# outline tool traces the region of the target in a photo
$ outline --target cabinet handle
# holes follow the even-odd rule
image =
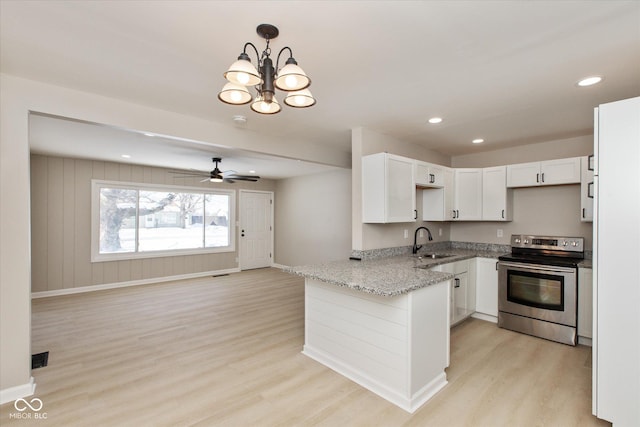
[[[505,217],[505,210],[503,209],[501,215],[503,220]]]
[[[544,183],[544,173],[542,173],[541,176],[541,182]]]
[[[418,214],[416,209],[414,209],[414,219],[416,219],[417,221]]]
[[[454,283],[454,288],[459,288],[460,286],[460,280],[459,278],[455,278],[454,280],[455,284]]]
[[[435,175],[433,174],[429,174],[430,178],[430,182],[429,180],[430,183],[435,183]]]
[[[585,208],[582,208],[582,218],[585,218]]]
[[[498,271],[498,261],[496,261],[495,266],[495,270]]]
[[[589,182],[587,186],[587,197],[590,198],[594,198],[593,192],[593,188],[594,182]]]
[[[588,156],[588,170],[590,171],[594,171],[594,163],[593,165],[594,158],[594,154]]]
[[[539,178],[540,174],[538,172],[536,175],[536,182],[538,183],[540,182]]]

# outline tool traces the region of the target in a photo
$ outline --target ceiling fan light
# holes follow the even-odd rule
[[[219,183],[223,182],[223,178],[222,176],[218,176],[216,177],[212,177],[208,180],[211,182],[214,182]]]
[[[256,112],[262,114],[274,114],[280,112],[281,107],[274,96],[270,102],[266,102],[263,98],[261,94],[260,96],[256,97],[255,101],[251,105],[251,109]]]
[[[299,108],[303,108],[310,107],[316,104],[316,100],[308,89],[304,89],[299,91],[291,92],[286,96],[283,102],[287,105],[292,107]]]
[[[280,71],[275,81],[275,86],[279,89],[285,91],[298,91],[306,88],[312,83],[304,71],[295,63],[287,63]]]
[[[247,88],[244,86],[233,83],[226,83],[221,91],[218,95],[218,98],[223,102],[233,105],[243,105],[248,103],[252,101],[252,96],[249,92]]]
[[[241,59],[242,55],[238,60],[234,62],[224,74],[224,76],[229,82],[244,86],[254,86],[263,82],[260,74],[252,63],[247,59]]]

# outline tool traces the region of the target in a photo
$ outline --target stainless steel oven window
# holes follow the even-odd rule
[[[564,277],[562,276],[509,270],[507,284],[507,300],[511,302],[537,308],[558,311],[564,311],[565,304],[564,295]]]

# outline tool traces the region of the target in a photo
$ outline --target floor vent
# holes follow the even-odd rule
[[[48,351],[45,352],[32,355],[32,369],[38,369],[36,368],[46,367],[48,363],[48,359],[49,353]]]

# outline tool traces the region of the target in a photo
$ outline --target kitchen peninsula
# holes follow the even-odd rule
[[[438,261],[405,256],[363,261],[345,261],[290,268],[291,272],[305,277],[305,341],[303,353],[352,380],[409,412],[413,412],[447,384],[445,369],[449,363],[449,310],[450,284],[453,274],[426,269]]]

